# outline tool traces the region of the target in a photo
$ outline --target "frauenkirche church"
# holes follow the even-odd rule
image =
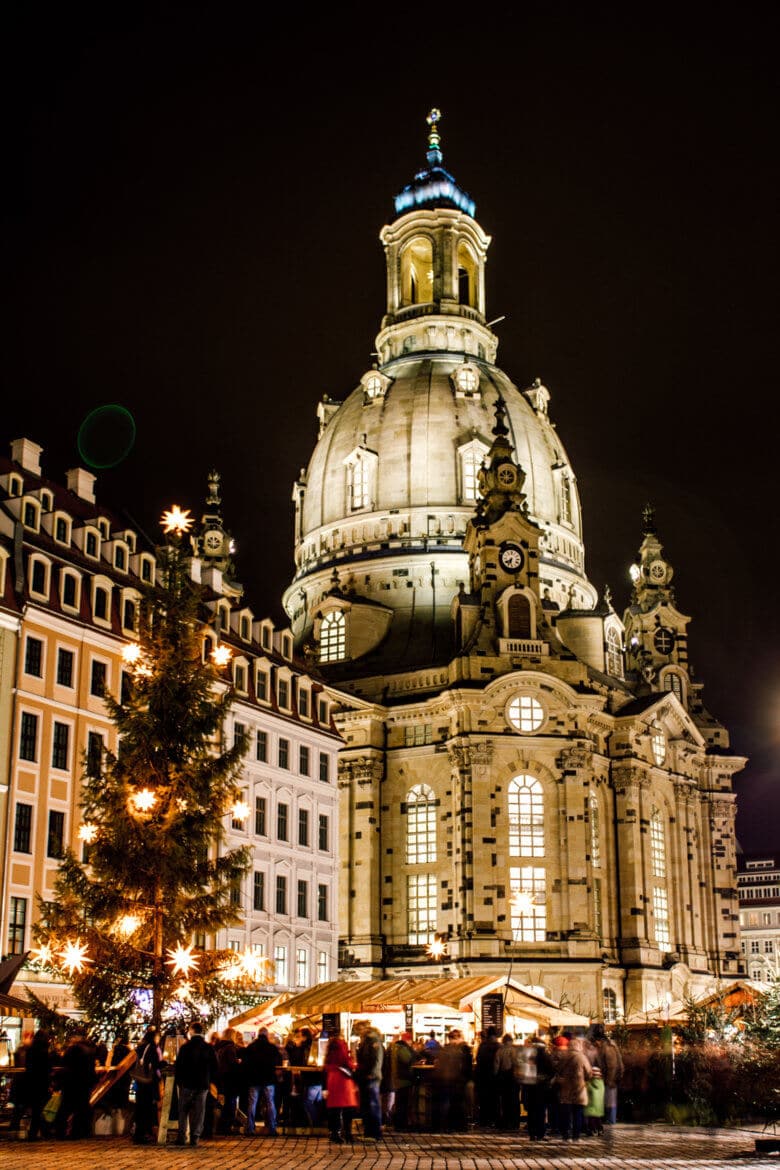
[[[443,165],[438,111],[431,111],[426,164],[395,198],[395,219],[381,230],[387,266],[387,306],[376,341],[377,360],[342,403],[325,398],[318,407],[319,439],[294,491],[296,573],[284,599],[298,649],[334,688],[352,697],[336,719],[346,744],[340,756],[340,962],[343,972],[357,977],[429,973],[445,965],[453,975],[504,973],[607,1021],[703,990],[739,972],[733,777],[746,761],[729,753],[727,731],[707,713],[687,660],[687,616],[679,610],[654,513],[645,509],[629,604],[621,617],[587,578],[577,481],[550,415],[550,394],[540,380],[520,390],[496,364],[497,344],[485,301],[485,265],[490,239],[476,220],[474,203]]]

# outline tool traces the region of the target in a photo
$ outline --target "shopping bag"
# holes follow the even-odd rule
[[[55,1120],[59,1111],[62,1100],[62,1092],[58,1090],[51,1094],[42,1112],[42,1120],[48,1124],[52,1124]]]

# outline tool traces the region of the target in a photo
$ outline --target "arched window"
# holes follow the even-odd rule
[[[606,656],[607,674],[616,678],[623,678],[622,649],[620,635],[616,628],[612,627],[607,631],[606,646]]]
[[[529,599],[523,593],[514,593],[509,599],[507,607],[507,637],[512,638],[529,639],[532,635],[531,613]]]
[[[431,241],[424,237],[415,237],[404,249],[401,255],[401,299],[402,305],[429,303],[433,300],[433,257]]]
[[[666,878],[666,853],[665,832],[662,814],[657,808],[653,808],[650,821],[651,872],[653,877]]]
[[[591,849],[591,862],[594,868],[600,868],[601,862],[600,821],[600,815],[598,799],[595,792],[591,792],[589,798],[590,839]]]
[[[667,868],[665,829],[663,817],[659,809],[654,806],[650,819],[650,851],[651,873],[655,883],[652,889],[652,901],[655,941],[660,951],[671,951],[668,892],[665,883]]]
[[[602,993],[603,1015],[603,1022],[606,1024],[615,1023],[618,1017],[617,1012],[617,995],[613,988],[604,987]]]
[[[335,610],[325,615],[322,620],[320,632],[319,661],[324,662],[340,661],[346,658],[346,618],[344,612],[340,610]]]
[[[426,785],[417,785],[409,791],[406,802],[407,812],[406,855],[407,864],[426,864],[436,862],[437,858],[436,825],[436,804],[433,790]]]
[[[458,272],[458,298],[460,303],[473,307],[477,307],[477,265],[471,250],[464,242],[459,242],[457,254]]]
[[[684,703],[683,685],[680,675],[675,671],[667,671],[663,678],[663,687],[665,691],[673,693],[681,703]]]
[[[544,810],[542,784],[533,776],[522,774],[512,779],[509,786],[508,797],[509,829],[509,851],[512,856],[537,857],[544,857]]]
[[[571,481],[568,475],[561,475],[560,487],[561,521],[570,524],[572,521],[572,492]]]

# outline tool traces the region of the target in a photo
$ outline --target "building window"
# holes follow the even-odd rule
[[[324,951],[320,951],[318,954],[317,971],[317,979],[320,983],[328,981],[329,973],[328,953]]]
[[[22,954],[25,949],[25,940],[27,909],[27,898],[11,896],[10,900],[9,914],[8,954]]]
[[[141,577],[143,581],[148,583],[152,581],[152,574],[153,566],[152,561],[147,558],[143,558],[141,562]]]
[[[76,608],[77,580],[72,574],[67,573],[62,577],[62,604],[67,607]]]
[[[655,926],[655,938],[658,949],[667,952],[671,950],[669,915],[667,890],[662,887],[653,887],[653,910]]]
[[[296,985],[300,987],[307,987],[309,980],[309,976],[308,972],[309,966],[308,953],[306,949],[302,948],[297,948],[296,953]]]
[[[126,551],[121,545],[115,548],[114,564],[117,569],[123,571],[126,569]]]
[[[758,955],[760,952],[760,944],[759,940],[753,939],[750,942],[750,951],[751,955]]]
[[[301,918],[308,918],[308,882],[304,880],[298,880],[297,885],[297,916]]]
[[[267,762],[268,738],[266,731],[258,730],[256,734],[256,759],[260,762]]]
[[[484,445],[475,440],[459,449],[461,492],[461,503],[475,503],[479,498],[479,475],[487,449]],[[476,380],[476,388],[478,388],[478,378],[476,371],[472,371]]]
[[[618,631],[614,628],[610,628],[607,633],[606,648],[607,673],[613,677],[619,678],[623,678],[622,652],[621,641]]]
[[[301,775],[308,776],[310,769],[310,750],[308,746],[301,745],[299,749],[299,772]]]
[[[14,851],[21,853],[31,853],[32,806],[25,803],[17,802],[15,813],[14,838]]]
[[[274,949],[274,957],[275,981],[277,985],[287,985],[288,980],[287,967],[287,947],[282,945],[277,945]]]
[[[275,900],[276,913],[284,915],[287,913],[287,879],[285,875],[277,875],[276,880],[276,902]]]
[[[20,736],[19,759],[34,762],[37,758],[37,746],[38,716],[28,712],[22,712],[20,723]]]
[[[123,606],[123,628],[127,630],[135,631],[136,627],[136,605],[134,601],[130,599],[125,599]]]
[[[298,844],[304,847],[308,847],[310,842],[310,824],[309,809],[301,808],[298,813]]]
[[[681,703],[683,703],[683,690],[681,677],[676,671],[669,671],[664,675],[663,684],[665,690],[674,694]]]
[[[233,728],[234,734],[234,747],[243,749],[247,739],[247,726],[241,722],[236,721]]]
[[[253,909],[256,911],[265,911],[265,873],[262,871],[255,871],[253,877]]]
[[[602,884],[601,878],[593,878],[594,925],[594,930],[597,936],[601,938],[603,934]]]
[[[42,666],[43,644],[40,639],[33,637],[27,637],[25,645],[25,673],[31,676],[40,678],[42,675]]]
[[[289,709],[290,705],[289,696],[290,691],[289,680],[282,678],[278,679],[277,687],[278,705],[282,708]]]
[[[256,697],[258,701],[268,702],[268,673],[259,669],[256,676]]]
[[[571,481],[568,475],[561,475],[560,485],[561,522],[569,524],[572,524],[572,488]]]
[[[321,726],[328,726],[330,721],[329,718],[329,708],[326,700],[320,700],[318,704],[318,720]]]
[[[321,662],[329,662],[345,660],[346,655],[346,620],[344,612],[340,610],[334,610],[327,614],[322,620],[320,631],[319,657]]]
[[[59,722],[54,722],[53,726],[52,741],[52,768],[62,770],[67,770],[68,766],[69,733],[70,729],[69,725]]]
[[[47,856],[54,859],[62,859],[64,850],[64,834],[65,814],[61,811],[51,810],[49,813],[48,824],[47,847]]]
[[[589,810],[590,832],[591,856],[591,863],[594,868],[599,868],[601,864],[600,833],[600,817],[598,799],[594,791],[589,794]]]
[[[231,828],[236,831],[244,831],[247,827],[246,819],[235,815],[231,816]],[[239,803],[243,803],[243,795],[237,798]]]
[[[409,945],[423,945],[432,941],[436,932],[436,879],[434,874],[417,874],[407,876],[407,929]]]
[[[320,814],[318,824],[318,847],[320,851],[327,852],[329,849],[329,817],[324,814]]]
[[[104,588],[99,586],[95,588],[94,595],[93,614],[96,619],[103,620],[107,620],[108,614],[108,591]]]
[[[326,753],[320,752],[319,755],[319,778],[321,782],[329,783],[329,758]]]
[[[602,994],[603,1023],[608,1024],[614,1023],[618,1020],[617,1007],[617,996],[615,990],[611,988],[604,988]]]
[[[64,687],[71,688],[73,681],[74,653],[66,649],[59,648],[57,658],[57,673],[56,678],[57,684]]]
[[[528,695],[520,695],[514,697],[507,706],[507,718],[515,729],[524,733],[532,733],[537,731],[542,725],[545,715],[544,709],[539,701],[535,697]]]
[[[407,747],[428,745],[432,743],[432,729],[431,725],[416,724],[405,727],[405,743]]]
[[[106,663],[99,660],[92,659],[91,670],[90,692],[93,696],[104,697],[106,690],[106,682],[107,668]]]
[[[241,904],[241,881],[239,877],[231,884],[230,891],[230,902],[232,906],[238,908]]]
[[[280,841],[288,841],[288,830],[289,806],[285,803],[279,803],[277,810],[277,836]]]
[[[660,727],[654,726],[651,730],[651,745],[654,762],[659,767],[663,765],[666,757],[666,741],[664,733]]]
[[[764,950],[765,954],[772,955],[774,952],[774,947],[773,940],[764,940]]]
[[[664,826],[662,816],[658,808],[653,808],[650,820],[650,838],[651,872],[653,877],[666,878],[666,850]]]
[[[280,737],[278,745],[278,767],[285,769],[289,769],[289,740]]]
[[[37,531],[39,514],[36,505],[30,502],[24,503],[23,518],[23,522],[25,526]]]
[[[97,558],[98,554],[98,539],[96,534],[91,531],[87,531],[85,539],[85,549],[86,555],[92,558]]]
[[[255,801],[255,836],[266,836],[266,819],[267,805],[266,798],[262,796],[256,796]]]
[[[46,563],[36,558],[32,563],[30,588],[31,592],[41,596],[48,596],[47,581],[48,574]]]
[[[407,822],[406,843],[406,864],[429,864],[437,861],[436,822],[436,802],[433,790],[426,785],[417,785],[410,790],[406,799]]]
[[[509,851],[512,856],[543,857],[545,852],[544,841],[544,817],[543,794],[541,783],[532,776],[524,774],[516,777],[510,782],[508,796],[509,826]]]
[[[320,883],[318,886],[317,909],[317,918],[319,922],[324,922],[328,921],[328,885]]]
[[[309,714],[309,692],[304,688],[299,688],[298,695],[298,709],[299,715],[303,718],[308,718]]]
[[[540,867],[525,866],[510,869],[510,906],[512,937],[515,942],[538,942],[546,940],[546,870]]]
[[[370,471],[368,463],[362,455],[358,454],[349,460],[346,466],[347,476],[347,491],[348,509],[353,512],[370,508]]]
[[[244,614],[240,619],[240,636],[243,641],[251,641],[251,625],[249,617]]]
[[[89,732],[86,756],[86,767],[87,775],[92,778],[96,778],[100,776],[102,768],[102,758],[104,746],[103,736],[99,733],[95,732]]]

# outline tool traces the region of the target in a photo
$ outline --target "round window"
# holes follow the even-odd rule
[[[536,732],[541,726],[545,717],[545,713],[541,703],[534,697],[530,695],[519,695],[511,699],[506,710],[507,719],[516,730],[526,733]]]

